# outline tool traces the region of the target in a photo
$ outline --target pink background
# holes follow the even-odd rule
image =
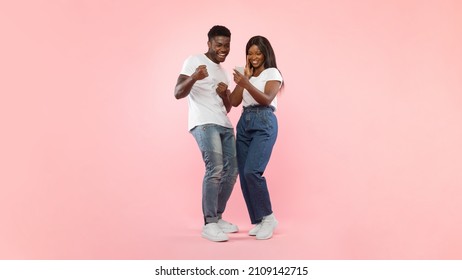
[[[457,0],[327,1],[141,1],[56,0],[52,1],[1,1],[0,6],[0,129],[0,259],[462,259],[462,16],[462,2]],[[271,241],[256,241],[245,234],[250,226],[238,182],[225,218],[238,224],[242,230],[226,243],[212,243],[200,238],[202,219],[200,199],[203,164],[194,139],[187,131],[187,101],[173,98],[173,89],[183,61],[189,54],[206,52],[206,33],[213,24],[226,24],[232,31],[232,50],[224,66],[229,70],[244,63],[244,47],[249,37],[259,34],[270,38],[287,86],[279,98],[280,133],[266,176],[270,184],[274,210],[281,224]],[[235,125],[241,108],[234,108],[230,117]]]

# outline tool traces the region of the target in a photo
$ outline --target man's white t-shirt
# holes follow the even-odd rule
[[[208,74],[209,76],[201,80],[197,80],[193,86],[188,96],[188,104],[189,108],[188,117],[188,131],[199,125],[210,124],[216,124],[224,127],[233,128],[233,126],[227,114],[226,109],[220,96],[215,92],[219,81],[229,85],[230,79],[226,71],[220,65],[213,62],[204,54],[189,56],[185,61],[180,74],[191,76],[199,65],[206,65]]]
[[[267,82],[273,80],[280,81],[282,86],[283,77],[282,76],[277,68],[268,68],[262,71],[258,77],[251,77],[249,80],[251,84],[261,91],[264,92],[265,87]],[[250,94],[247,90],[244,90],[243,95],[243,106],[245,107],[249,106],[260,105]],[[273,100],[271,104],[276,110],[277,107],[277,95]]]

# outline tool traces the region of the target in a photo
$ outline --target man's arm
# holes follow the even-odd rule
[[[177,78],[177,83],[175,87],[174,95],[176,99],[180,99],[185,97],[189,94],[191,89],[195,82],[195,81],[191,76],[187,76],[182,74]]]
[[[223,101],[223,103],[225,107],[227,112],[229,113],[231,109],[232,105],[229,97],[230,93],[229,89],[226,87],[228,87],[225,83],[221,82],[220,82],[217,87],[216,91],[217,93]]]
[[[190,92],[194,84],[197,80],[201,80],[208,76],[208,74],[207,69],[205,65],[201,65],[197,67],[195,72],[190,76],[180,74],[177,80],[177,83],[175,87],[174,94],[174,95],[176,99],[180,99],[186,97]]]

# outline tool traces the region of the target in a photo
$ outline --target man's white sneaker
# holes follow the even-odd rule
[[[207,239],[211,241],[218,242],[227,241],[228,237],[218,225],[217,223],[209,223],[203,226],[202,234],[202,237]]]
[[[258,231],[261,229],[262,223],[259,223],[257,224],[248,232],[249,236],[256,236]]]
[[[277,227],[278,223],[273,214],[266,216],[262,219],[261,226],[256,235],[256,239],[261,240],[269,239],[273,236],[273,232],[276,227]]]
[[[239,231],[237,225],[235,225],[222,219],[219,219],[217,223],[220,228],[221,228],[224,233],[234,233]]]

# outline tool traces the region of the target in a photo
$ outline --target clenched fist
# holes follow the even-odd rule
[[[220,82],[217,87],[216,91],[219,96],[223,98],[225,98],[231,92],[228,89],[228,85],[222,82]]]
[[[208,73],[206,65],[199,65],[196,69],[196,70],[191,76],[192,79],[196,81],[199,80],[201,80],[207,77],[208,77]]]

